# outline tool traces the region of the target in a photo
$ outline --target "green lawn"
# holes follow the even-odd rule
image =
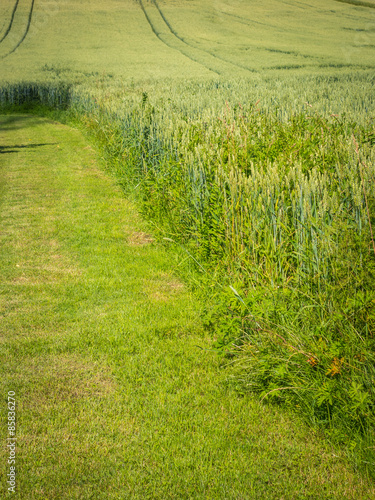
[[[200,305],[186,286],[175,276],[181,256],[167,251],[154,241],[132,205],[104,172],[96,153],[79,131],[32,116],[13,115],[0,117],[1,237],[0,347],[2,361],[0,375],[3,406],[1,413],[1,437],[5,443],[6,393],[15,390],[17,403],[17,493],[11,498],[28,499],[166,499],[171,498],[224,499],[370,499],[375,489],[353,472],[343,457],[296,419],[233,392],[223,383],[231,371],[221,366],[217,356],[206,350],[211,344],[202,331],[199,318]],[[0,449],[3,471],[7,456],[4,446]],[[0,484],[1,497],[6,498],[4,475]]]

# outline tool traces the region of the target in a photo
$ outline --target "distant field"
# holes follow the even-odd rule
[[[261,3],[254,0],[193,0],[188,2],[155,0],[109,0],[104,3],[97,0],[72,1],[4,0],[0,8],[0,80],[47,79],[54,74],[87,76],[104,73],[124,78],[145,80],[150,78],[234,77],[238,76],[249,78],[256,73],[313,73],[344,69],[373,69],[375,65],[375,10],[335,0],[300,1],[294,0],[273,0]]]

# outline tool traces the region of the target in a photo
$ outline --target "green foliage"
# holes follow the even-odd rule
[[[349,119],[308,108],[280,113],[280,109],[253,104],[215,103],[201,115],[199,100],[193,105],[193,96],[199,86],[191,85],[190,100],[155,99],[148,88],[125,98],[120,91],[115,99],[101,89],[89,92],[77,88],[69,92],[69,107],[95,134],[123,188],[137,193],[141,211],[152,221],[159,234],[180,243],[207,274],[204,279],[210,290],[219,290],[207,300],[206,326],[212,333],[216,350],[239,364],[236,386],[258,392],[262,398],[285,404],[300,412],[308,421],[326,429],[334,439],[356,443],[356,455],[366,462],[372,461],[371,450],[363,451],[374,422],[374,303],[375,263],[371,230],[374,225],[374,153],[371,139],[374,133],[373,120],[363,118],[363,108]],[[51,86],[48,92],[38,92],[38,102],[51,106],[58,92]],[[12,86],[0,90],[0,99],[4,106],[12,103]],[[211,83],[203,92],[218,91]],[[372,79],[361,82],[371,87]]]
[[[337,271],[338,283],[326,283],[324,292],[308,290],[308,286],[293,287],[258,287],[254,290],[243,285],[225,288],[218,291],[206,314],[206,325],[217,337],[214,346],[222,355],[232,358],[237,366],[236,386],[242,391],[249,390],[257,392],[262,399],[285,405],[302,414],[308,422],[323,429],[335,441],[352,446],[358,461],[373,464],[375,457],[373,447],[375,415],[375,364],[374,303],[375,255],[367,250],[362,256],[363,276],[349,268],[349,279],[343,280],[353,255],[342,250],[339,255],[340,267]]]

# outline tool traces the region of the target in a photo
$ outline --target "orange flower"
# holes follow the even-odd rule
[[[307,361],[312,367],[316,366],[318,364],[318,360],[313,356],[311,356]]]
[[[338,359],[340,358],[334,358],[332,362],[331,367],[327,370],[326,375],[330,374],[331,376],[332,377],[336,375],[341,373],[341,368],[344,362],[344,358]]]

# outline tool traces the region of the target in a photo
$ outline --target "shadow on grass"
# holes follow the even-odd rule
[[[21,129],[25,127],[29,127],[28,128],[36,126],[40,123],[40,119],[36,116],[32,114],[14,114],[12,115],[7,113],[17,112],[28,113],[30,112],[30,107],[26,108],[27,107],[14,106],[14,108],[7,110],[0,108],[0,131],[8,131]]]
[[[19,151],[18,152],[19,149],[30,148],[35,148],[45,146],[54,145],[58,143],[39,143],[37,144],[18,145],[6,146],[0,146],[0,154],[13,153],[18,153]]]

